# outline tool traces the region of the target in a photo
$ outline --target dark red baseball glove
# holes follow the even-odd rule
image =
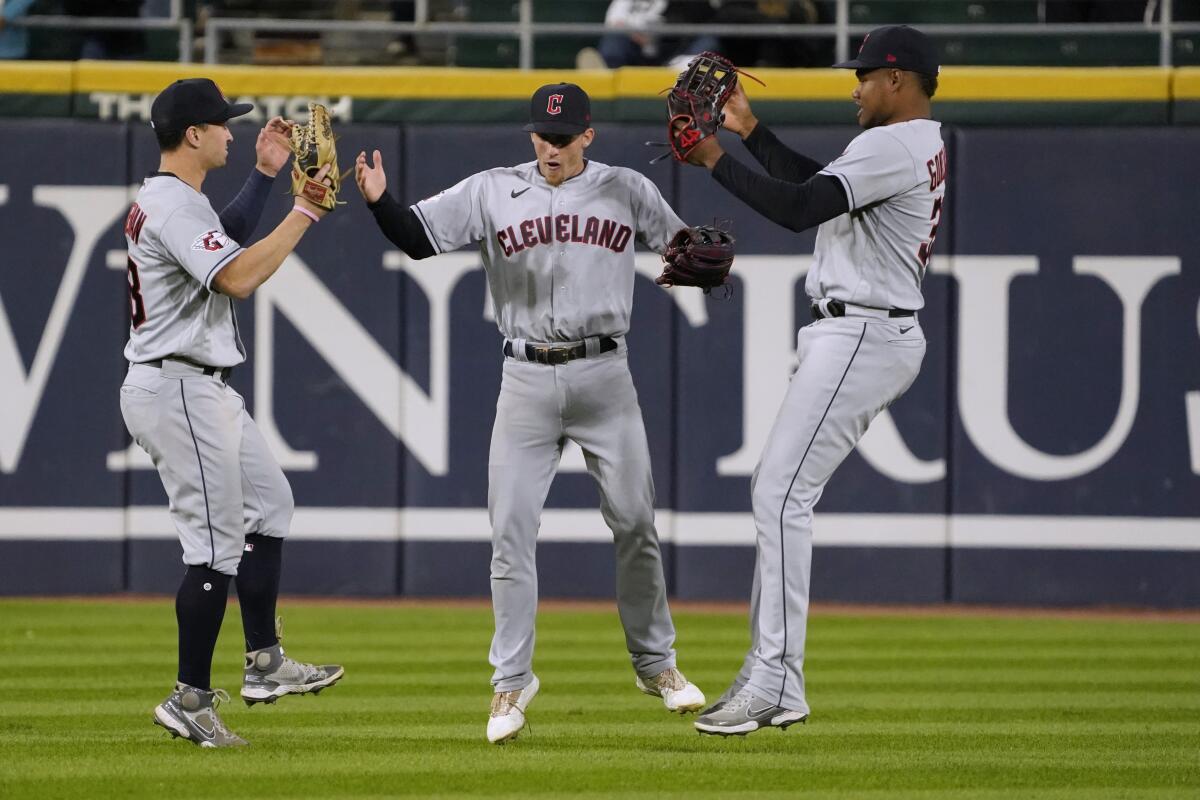
[[[734,239],[728,232],[714,226],[701,226],[682,229],[675,234],[662,256],[666,266],[655,282],[663,286],[699,286],[707,295],[713,288],[728,285],[729,275],[734,259]]]

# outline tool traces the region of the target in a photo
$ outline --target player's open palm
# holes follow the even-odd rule
[[[260,130],[255,144],[256,156],[256,166],[265,173],[272,176],[276,175],[286,163],[291,154],[290,142],[291,124],[281,117],[275,116]]]
[[[355,179],[361,194],[370,203],[376,202],[387,189],[386,176],[383,169],[381,152],[377,149],[372,153],[373,165],[368,160],[365,151],[361,151],[358,155],[355,164]]]

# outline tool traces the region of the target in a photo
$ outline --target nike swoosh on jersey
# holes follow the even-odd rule
[[[510,196],[514,199],[518,197],[528,191],[531,187],[527,187],[519,191],[515,190],[515,189],[510,191]]]
[[[900,332],[901,334],[905,334],[912,329],[913,326],[909,326],[908,328],[901,327]]]

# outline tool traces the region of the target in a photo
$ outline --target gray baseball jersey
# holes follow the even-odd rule
[[[924,303],[920,284],[930,256],[945,192],[946,156],[938,122],[922,119],[867,129],[852,141],[844,153],[820,172],[838,178],[849,200],[850,211],[819,226],[814,253],[814,264],[807,277],[806,292],[813,298],[829,297],[873,308],[921,309]]]
[[[537,587],[535,548],[542,509],[566,439],[579,443],[601,496],[601,511],[613,534],[616,550],[617,604],[633,666],[640,677],[650,678],[675,665],[674,626],[670,615],[654,518],[654,495],[647,439],[623,339],[629,327],[634,287],[634,237],[660,253],[683,224],[649,179],[633,171],[588,161],[581,173],[553,187],[544,180],[535,162],[483,171],[412,207],[437,252],[446,252],[477,241],[488,278],[499,328],[509,341],[489,453],[489,515],[493,526],[492,595],[496,627],[489,656],[496,692],[519,690],[532,683]],[[553,365],[528,360],[525,343],[584,343],[587,356]]]
[[[579,341],[589,336],[621,336],[628,331],[634,284],[634,234],[651,249],[661,253],[674,234],[685,226],[648,178],[632,170],[588,161],[580,174],[553,188],[545,181],[534,162],[487,170],[469,177],[450,188],[413,206],[432,244],[440,254],[478,241],[489,281],[499,329],[507,338],[539,342]]]
[[[844,186],[851,210],[821,225],[806,289],[814,301],[835,300],[845,304],[845,316],[826,316],[799,330],[795,370],[761,458],[752,487],[752,503],[757,534],[757,556],[751,603],[751,648],[725,700],[744,687],[766,704],[808,714],[803,674],[813,535],[813,510],[831,476],[855,446],[875,416],[902,395],[916,379],[927,346],[915,310],[924,307],[920,281],[931,254],[945,194],[946,156],[936,121],[918,120],[867,129],[821,173],[836,177]]]
[[[210,289],[215,275],[244,250],[228,238],[207,198],[175,176],[158,172],[146,179],[126,219],[131,325],[125,355],[131,364],[120,391],[122,416],[132,437],[152,458],[169,498],[169,511],[182,546],[184,564],[205,566],[225,574],[236,575],[247,532],[286,538],[295,506],[289,484],[240,396],[218,373],[204,368],[235,366],[245,359],[231,299]]]
[[[245,350],[239,335],[232,299],[211,290],[214,276],[244,249],[227,236],[207,197],[174,175],[158,172],[146,178],[126,221],[131,312],[130,338],[124,352],[127,360],[136,364],[175,355],[206,366],[227,367],[244,362]]]

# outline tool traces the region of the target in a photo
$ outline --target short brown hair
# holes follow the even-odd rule
[[[187,128],[180,130],[161,130],[155,128],[155,135],[161,152],[170,152],[176,150],[182,145],[186,132]],[[202,129],[206,129],[208,125],[203,123],[187,127],[196,127]]]

